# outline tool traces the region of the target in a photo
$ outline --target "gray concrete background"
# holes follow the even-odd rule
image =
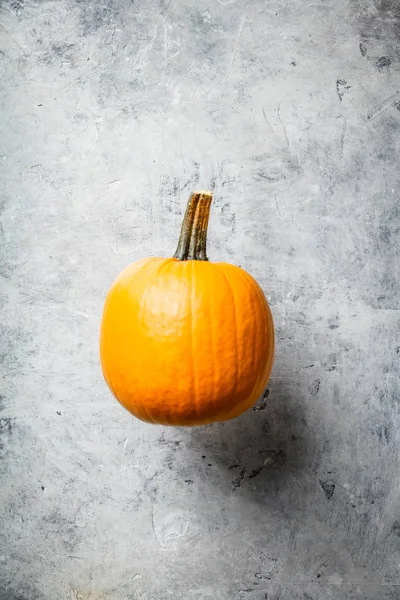
[[[14,0],[0,3],[1,134],[1,216],[0,599],[10,600],[399,600],[400,592],[399,377],[400,3],[396,0],[175,0],[55,1]],[[277,331],[277,358],[267,394],[254,410],[232,422],[192,430],[154,427],[136,421],[113,400],[102,379],[98,355],[98,331],[104,296],[113,279],[126,264],[145,255],[172,255],[189,191],[210,186],[215,190],[209,245],[209,258],[238,264],[257,277],[272,305]]]

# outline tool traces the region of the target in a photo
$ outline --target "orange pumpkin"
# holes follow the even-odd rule
[[[271,312],[263,292],[254,279],[241,268],[225,263],[209,263],[206,254],[206,239],[212,192],[196,192],[190,196],[176,253],[173,258],[147,258],[133,263],[122,272],[113,284],[107,296],[102,320],[100,348],[102,369],[107,384],[118,401],[135,416],[145,421],[167,425],[191,426],[232,419],[253,405],[263,391],[271,372],[274,353],[274,330]]]

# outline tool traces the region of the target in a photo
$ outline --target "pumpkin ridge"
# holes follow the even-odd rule
[[[255,314],[257,312],[256,303],[252,295],[250,295],[250,299],[251,303],[252,311]],[[251,364],[254,365],[255,359],[255,347],[253,343],[251,346]],[[239,274],[243,281],[245,281],[248,285],[248,280],[244,275],[246,272],[241,269],[240,268]],[[253,395],[255,387],[256,383],[253,387],[251,394],[252,393]]]
[[[210,325],[210,329],[211,345],[213,361],[213,367],[211,371],[212,375],[212,385],[213,395],[212,400],[214,403],[215,393],[215,373],[214,368],[217,369],[217,381],[219,382],[220,378],[219,361],[215,360],[216,354],[216,348],[214,330],[214,325],[215,321],[214,316],[214,305],[213,296],[210,292],[210,287],[212,291],[212,286],[210,286],[210,278],[208,280],[208,290],[209,308],[209,312],[208,317]]]
[[[275,354],[275,339],[274,324],[272,312],[273,311],[269,310],[268,321],[268,328],[272,333],[272,338],[271,342],[272,348],[271,347],[270,357],[268,362],[268,366],[266,370],[266,375],[268,375],[268,380],[272,372]]]
[[[255,280],[245,270],[239,269],[238,273],[242,280],[246,282],[247,286],[250,286],[250,284],[254,287]],[[250,295],[252,303],[252,309],[258,316],[259,320],[261,313],[260,309],[259,302],[256,302],[252,295]],[[251,393],[248,397],[252,397],[259,383],[260,377],[255,382],[252,388]],[[252,344],[252,363],[254,366],[255,356],[255,348]],[[259,299],[262,298],[257,288],[257,295]]]
[[[194,342],[195,334],[194,321],[195,291],[195,287],[194,283],[195,279],[194,274],[195,265],[195,261],[191,261],[191,273],[190,306],[190,324],[191,346],[192,377],[193,393],[196,417],[199,415],[198,405],[197,388],[196,363],[194,357]]]
[[[143,292],[140,303],[139,322],[141,322],[146,311],[147,301],[150,291],[151,287],[146,287]],[[142,399],[138,400],[141,407],[142,413],[145,417],[150,423],[156,423],[151,417],[148,411],[145,407],[145,404]],[[152,270],[152,274],[157,274],[157,272],[162,265],[163,261],[155,264]]]
[[[248,272],[243,270],[241,272],[242,278],[253,285],[257,291],[257,294],[260,300],[266,302],[267,306],[267,314],[265,322],[265,331],[271,331],[272,335],[272,347],[269,353],[269,359],[265,368],[263,377],[264,379],[268,373],[268,380],[271,373],[274,361],[275,341],[274,325],[273,320],[272,313],[269,306],[264,293],[261,287],[258,283]]]
[[[235,301],[235,297],[232,288],[228,279],[224,271],[223,265],[219,263],[215,266],[217,266],[225,282],[227,288],[232,300],[233,309],[235,326],[235,376],[233,393],[232,395],[236,396],[238,384],[238,369],[239,365],[238,358],[238,347],[237,314]]]

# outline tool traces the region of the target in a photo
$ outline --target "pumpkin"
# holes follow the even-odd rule
[[[166,425],[191,426],[230,419],[239,415],[252,406],[264,390],[272,369],[274,350],[274,330],[271,312],[263,292],[255,280],[241,268],[225,263],[210,263],[206,254],[207,229],[212,197],[211,192],[201,191],[192,194],[188,203],[176,252],[173,258],[146,258],[133,263],[122,272],[113,284],[106,298],[101,325],[100,348],[102,370],[107,384],[117,400],[135,416],[144,421]]]

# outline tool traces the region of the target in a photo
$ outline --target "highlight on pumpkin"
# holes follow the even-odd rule
[[[173,258],[147,258],[132,263],[119,275],[107,294],[101,323],[100,342],[101,364],[105,380],[117,400],[136,417],[147,422],[178,426],[193,426],[231,419],[246,411],[255,403],[265,388],[272,369],[274,354],[274,328],[271,312],[264,294],[257,282],[244,270],[231,264],[209,261],[207,257],[207,231],[213,194],[208,191],[198,191],[191,194],[187,206],[176,251]]]

